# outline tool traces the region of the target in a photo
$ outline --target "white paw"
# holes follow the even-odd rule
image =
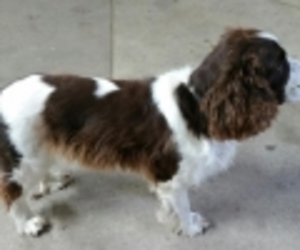
[[[50,229],[50,225],[44,218],[39,216],[35,216],[25,222],[22,229],[21,230],[21,234],[27,235],[30,236],[39,236],[44,233]]]
[[[176,231],[177,234],[182,234],[189,237],[194,237],[201,234],[204,234],[205,232],[210,226],[211,225],[209,221],[204,218],[199,214],[191,211],[189,221],[188,223],[185,223],[177,228]]]

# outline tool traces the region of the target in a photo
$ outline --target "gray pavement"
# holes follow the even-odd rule
[[[206,235],[191,239],[176,236],[155,221],[154,212],[157,204],[155,198],[149,193],[145,184],[140,178],[126,174],[103,174],[86,173],[77,176],[77,184],[68,190],[53,195],[45,200],[36,203],[36,208],[53,215],[53,227],[51,232],[38,239],[19,237],[6,213],[4,206],[0,206],[0,249],[7,250],[72,250],[117,250],[121,249],[164,250],[202,249],[209,250],[259,250],[263,249],[284,250],[300,250],[300,105],[284,106],[272,129],[261,135],[244,143],[239,151],[234,166],[227,172],[213,179],[191,193],[192,207],[214,221],[215,225]],[[226,1],[214,0],[116,0],[112,1],[106,0],[0,0],[0,55],[1,61],[0,74],[1,86],[5,86],[12,80],[34,72],[70,72],[87,75],[110,76],[115,78],[145,76],[158,73],[187,64],[195,65],[199,63],[226,27],[251,26],[267,30],[276,34],[291,54],[300,58],[300,34],[298,30],[300,22],[300,2],[296,0],[230,0]]]

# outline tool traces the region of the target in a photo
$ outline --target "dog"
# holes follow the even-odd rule
[[[157,215],[159,222],[170,224],[176,231],[190,237],[203,233],[210,224],[200,213],[192,212],[187,191],[220,172],[226,170],[231,164],[237,148],[241,141],[256,135],[270,127],[278,112],[278,107],[285,102],[300,101],[300,62],[288,57],[275,35],[255,29],[237,28],[225,32],[217,44],[198,67],[186,67],[151,78],[140,80],[111,80],[93,77],[84,77],[73,75],[54,75],[36,74],[14,82],[3,90],[0,97],[1,124],[0,129],[1,196],[8,206],[9,213],[19,232],[26,235],[37,236],[44,232],[50,222],[30,209],[30,199],[26,199],[33,188],[39,184],[41,194],[63,188],[69,179],[61,175],[53,175],[50,169],[62,159],[70,163],[76,163],[85,168],[99,170],[116,168],[140,173],[147,178],[160,203]]]

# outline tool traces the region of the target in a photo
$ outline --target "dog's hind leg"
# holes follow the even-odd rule
[[[33,187],[35,187],[45,176],[47,174],[45,166],[39,161],[27,161],[23,158],[19,166],[11,175],[10,183],[15,182],[18,186],[22,192],[10,202],[9,207],[9,213],[15,224],[19,233],[21,234],[33,236],[38,236],[48,230],[50,225],[45,218],[33,211],[30,207],[30,200],[28,197]],[[7,188],[6,191],[10,191]]]
[[[60,190],[67,188],[75,182],[75,179],[71,176],[73,175],[64,172],[54,171],[56,172],[50,171],[49,171],[45,178],[39,184],[37,192],[34,193],[32,197],[35,199],[39,199],[44,197],[45,196],[53,193]]]
[[[34,214],[28,205],[26,198],[27,193],[31,185],[34,185],[35,182],[29,179],[33,179],[27,177],[31,175],[32,170],[25,164],[24,158],[19,154],[11,143],[7,135],[7,129],[5,125],[0,122],[0,195],[9,210],[9,213],[17,227],[18,231],[23,234],[36,236],[43,232],[48,226],[47,222],[41,217]],[[37,181],[37,177],[42,175],[42,171],[40,174],[33,175]]]
[[[32,211],[29,203],[30,199],[27,199],[33,188],[46,176],[48,169],[46,165],[46,161],[31,160],[29,161],[25,158],[20,156],[16,159],[11,150],[3,146],[1,141],[0,146],[0,194],[7,206],[10,216],[16,225],[17,231],[21,234],[33,236],[38,236],[49,229],[49,224],[46,219]]]
[[[9,213],[15,224],[19,233],[23,235],[35,236],[39,236],[45,232],[50,228],[50,224],[48,223],[46,219],[39,215],[34,214],[29,206],[25,196],[23,195],[22,195],[11,204],[9,211]]]
[[[14,148],[11,144],[9,140],[6,132],[7,128],[1,121],[0,123],[0,196],[4,201],[8,208],[9,208],[12,203],[22,195],[22,187],[16,181],[12,180],[12,175],[15,169],[19,166],[21,157]]]

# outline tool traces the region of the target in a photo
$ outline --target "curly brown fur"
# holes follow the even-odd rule
[[[79,161],[87,166],[104,169],[118,167],[143,173],[154,182],[168,180],[176,173],[178,158],[174,145],[170,139],[171,133],[163,117],[159,114],[151,100],[151,95],[149,84],[152,80],[138,81],[114,81],[121,88],[127,88],[127,91],[118,91],[109,95],[109,99],[105,98],[98,98],[93,94],[96,88],[96,83],[91,79],[73,76],[44,76],[44,81],[51,85],[56,87],[56,91],[50,96],[43,114],[45,120],[46,136],[52,150],[62,150],[65,156]]]
[[[208,123],[208,135],[216,139],[221,140],[234,139],[241,140],[257,134],[268,128],[278,112],[278,104],[282,103],[283,88],[288,76],[289,72],[284,50],[275,42],[259,38],[256,30],[251,30],[237,29],[226,33],[221,40],[200,66],[199,68],[194,71],[190,79],[190,86],[194,87],[196,93],[200,98],[200,109],[206,118]],[[287,70],[281,72],[277,72],[278,65]]]

